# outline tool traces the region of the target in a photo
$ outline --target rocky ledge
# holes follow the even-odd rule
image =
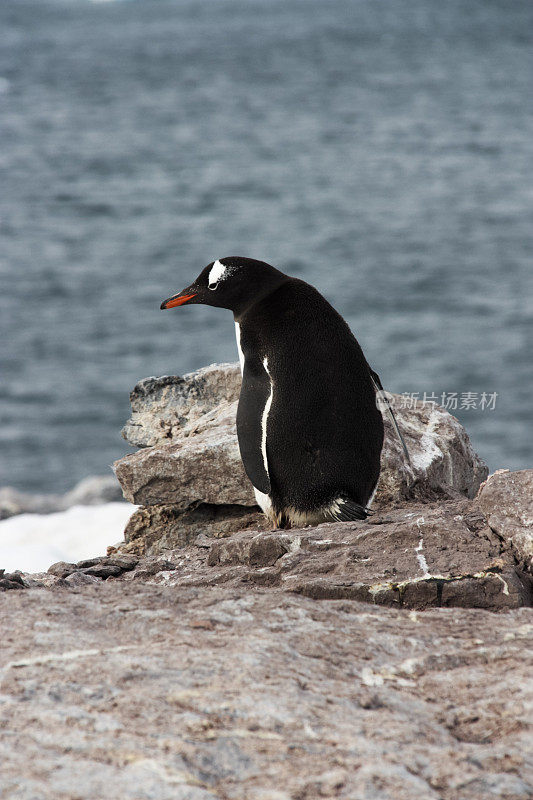
[[[160,800],[413,800],[529,800],[533,795],[533,605],[533,470],[500,471],[489,477],[458,421],[441,409],[400,409],[400,423],[411,452],[413,467],[404,462],[400,446],[388,427],[375,514],[365,522],[335,523],[286,531],[267,531],[240,464],[234,426],[235,398],[241,380],[233,364],[179,378],[147,379],[132,394],[133,415],[125,435],[144,449],[117,462],[116,471],[127,499],[144,504],[129,521],[124,544],[102,556],[75,563],[57,562],[44,574],[0,573],[2,649],[0,676],[2,791],[15,800],[111,797]]]
[[[531,472],[494,475],[485,486],[488,470],[473,450],[466,431],[454,417],[435,404],[410,408],[396,395],[395,410],[412,459],[406,461],[400,442],[385,413],[385,439],[380,480],[374,503],[375,514],[363,523],[322,525],[316,528],[272,533],[257,506],[239,456],[235,425],[236,407],[241,380],[238,364],[213,365],[181,378],[171,376],[142,380],[131,393],[132,415],[122,434],[141,449],[117,461],[114,468],[126,499],[141,504],[126,527],[124,553],[154,557],[179,547],[187,564],[186,579],[177,572],[168,580],[193,583],[244,582],[273,586],[319,598],[348,598],[415,608],[452,605],[500,609],[531,604]],[[257,563],[257,549],[271,547],[277,555],[272,563]],[[209,547],[209,558],[201,559],[200,549]]]
[[[215,536],[262,524],[251,485],[244,472],[238,449],[235,419],[241,380],[238,364],[210,365],[185,377],[149,378],[139,382],[131,394],[132,416],[122,432],[128,442],[143,449],[116,461],[115,471],[126,499],[141,506],[126,529],[126,540],[137,553],[154,554],[172,546],[189,542],[200,532]],[[399,440],[385,414],[385,437],[381,475],[373,508],[393,507],[408,501],[473,497],[489,471],[473,450],[467,434],[456,418],[437,405],[403,407],[402,398],[393,395],[399,423],[411,456],[411,464],[407,463]]]
[[[233,579],[213,585],[173,582],[172,575],[180,571],[185,582],[186,557],[177,553],[175,562],[158,563],[155,557],[115,577],[97,577],[77,586],[56,575],[54,588],[6,592],[0,606],[2,636],[0,712],[2,719],[0,746],[2,795],[13,800],[89,800],[106,797],[134,800],[313,800],[328,798],[351,800],[488,800],[529,800],[533,795],[532,727],[533,613],[530,608],[511,609],[501,614],[475,609],[439,608],[423,612],[372,605],[351,599],[318,601],[299,592]],[[214,550],[211,570],[260,568],[286,547],[284,542],[248,546],[244,540],[235,551]],[[321,550],[317,540],[307,548]]]
[[[426,502],[417,501],[377,512],[365,522],[333,523],[287,531],[270,531],[251,528],[229,533],[222,531],[217,538],[198,530],[199,522],[190,525],[195,535],[154,555],[137,555],[132,547],[109,547],[107,556],[73,563],[60,562],[51,566],[47,573],[29,576],[19,572],[0,576],[0,589],[76,587],[109,579],[123,582],[144,581],[182,588],[227,586],[239,591],[261,587],[281,595],[300,594],[318,600],[340,599],[366,601],[372,604],[421,610],[433,607],[469,607],[499,611],[533,604],[533,527],[530,512],[533,489],[533,470],[495,473],[482,487],[477,498]],[[211,518],[205,525],[209,530],[214,523]]]

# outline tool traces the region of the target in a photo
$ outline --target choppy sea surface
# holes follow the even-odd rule
[[[458,394],[457,415],[490,468],[532,466],[533,318],[533,4],[527,0],[381,0],[132,0],[121,2],[1,0],[0,15],[0,482],[30,491],[64,491],[87,474],[104,472],[127,448],[119,432],[129,413],[128,391],[146,375],[181,374],[211,362],[237,360],[231,313],[199,306],[160,313],[160,300],[186,286],[209,261],[235,253],[265,260],[316,285],[348,321],[388,390],[425,395]],[[497,397],[482,410],[482,395]]]

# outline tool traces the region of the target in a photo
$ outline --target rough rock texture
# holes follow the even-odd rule
[[[183,587],[231,584],[237,589],[244,585],[276,588],[283,592],[295,592],[317,599],[346,599],[366,601],[370,603],[420,609],[443,606],[478,607],[496,611],[532,604],[533,579],[521,567],[512,546],[493,532],[476,502],[465,499],[429,504],[411,503],[401,508],[376,513],[368,522],[328,523],[315,527],[285,531],[245,530],[214,540],[202,532],[181,549],[165,553],[177,567],[163,579],[169,584]],[[131,573],[121,575],[121,580],[136,580],[135,568]],[[130,552],[142,552],[137,548],[131,547]]]
[[[287,531],[242,530],[227,536],[227,514],[238,520],[243,507],[198,506],[183,513],[191,515],[185,525],[179,512],[173,534],[173,507],[153,506],[138,511],[128,547],[139,549],[153,523],[182,545],[156,557],[122,553],[110,546],[107,555],[74,563],[58,562],[44,574],[1,573],[0,726],[1,795],[13,800],[92,800],[103,797],[137,800],[311,800],[334,797],[349,800],[529,800],[533,795],[533,576],[523,570],[522,541],[507,521],[528,527],[530,472],[492,476],[477,498],[415,502],[379,511],[366,522],[334,523]],[[513,499],[503,516],[503,498]]]
[[[529,800],[533,795],[533,611],[524,607],[496,615],[482,610],[440,608],[422,613],[343,600],[320,602],[305,596],[249,585],[183,587],[163,585],[168,571],[160,573],[161,586],[141,581],[125,582],[131,571],[119,578],[71,587],[58,577],[55,589],[6,592],[0,606],[2,646],[0,653],[1,795],[12,800],[92,800],[105,797],[126,800],[315,800],[334,797],[349,800]]]
[[[176,505],[156,505],[140,507],[131,517],[124,532],[126,545],[121,547],[123,551],[136,553],[142,555],[150,553],[154,555],[176,547],[191,544],[199,534],[215,537],[228,536],[231,532],[252,527],[256,530],[266,529],[269,523],[259,509],[254,513],[249,506],[210,504],[203,503],[183,511]]]
[[[0,569],[0,591],[16,590],[26,588],[27,585],[24,580],[21,572],[6,573],[4,569]]]
[[[65,510],[75,505],[95,505],[122,500],[121,488],[112,474],[108,476],[91,476],[81,481],[71,490],[63,495],[35,495],[21,492],[11,487],[0,488],[0,520],[22,513],[33,513],[46,514]]]
[[[116,475],[122,487],[125,499],[136,504],[173,504],[183,510],[194,504],[201,502],[224,505],[231,504],[254,507],[256,503],[251,484],[244,471],[236,438],[234,405],[225,404],[215,416],[209,414],[206,422],[202,417],[194,431],[175,444],[157,445],[119,459],[114,466]]]
[[[189,534],[180,532],[176,516],[200,504],[249,507],[251,515],[257,512],[252,487],[244,472],[237,443],[235,419],[241,379],[238,364],[210,366],[182,378],[151,378],[139,383],[131,394],[133,414],[122,433],[128,441],[146,448],[122,458],[115,463],[115,471],[126,499],[135,504],[175,506],[174,511],[157,512],[141,511],[144,528],[150,541],[144,551],[157,546],[157,525],[162,513],[174,515],[174,530],[178,538],[166,536],[167,545],[173,546]],[[411,455],[413,469],[406,463],[400,442],[385,414],[386,437],[382,458],[382,471],[374,504],[378,508],[399,503],[407,498],[430,499],[437,497],[474,496],[489,471],[473,450],[466,432],[455,418],[437,406],[402,407],[402,397],[393,395],[398,420]],[[234,525],[229,517],[227,530],[237,530],[243,524]],[[148,535],[148,518],[154,519],[152,529]],[[133,524],[138,529],[139,514]]]
[[[119,548],[109,547],[107,556],[73,563],[58,562],[50,567],[46,575],[0,574],[0,589],[15,589],[54,585],[59,580],[76,586],[90,578],[131,581],[163,571],[165,584],[182,587],[229,585],[240,591],[243,585],[306,595],[312,598],[358,600],[376,604],[419,609],[446,606],[474,607],[498,611],[533,604],[533,576],[524,569],[523,559],[512,538],[506,539],[491,527],[477,500],[464,499],[427,503],[407,502],[403,507],[380,511],[364,522],[334,523],[287,531],[271,531],[250,526],[250,517],[242,515],[242,507],[201,506],[189,512],[187,521],[171,507],[155,506],[139,510],[128,527],[128,544]],[[240,522],[249,527],[234,534],[227,529]],[[522,513],[517,498],[514,512]],[[178,540],[179,547],[172,549],[169,544]],[[265,522],[259,514],[255,520]]]
[[[377,508],[412,497],[418,499],[462,495],[473,498],[481,483],[488,476],[488,468],[473,449],[466,431],[456,418],[437,405],[428,404],[410,408],[402,408],[403,397],[391,394],[394,399],[394,410],[411,458],[412,470],[406,462],[401,444],[388,416],[384,416],[385,438],[381,461],[381,472],[373,507]]]
[[[480,507],[488,519],[489,524],[493,531],[512,547],[520,564],[526,569],[533,572],[533,470],[524,470],[513,472],[501,470],[490,477],[482,486],[479,493],[478,502]]]
[[[122,430],[123,437],[131,444],[137,447],[145,447],[167,443],[190,432],[194,427],[195,422],[217,406],[235,401],[239,396],[241,381],[239,364],[214,364],[182,377],[174,376],[152,377],[139,381],[130,394],[132,416]]]
[[[193,487],[186,465],[194,441],[199,448],[219,451],[222,466],[213,477],[213,484],[218,484],[221,471],[231,469],[235,474],[234,484],[225,491],[236,492],[231,498],[217,502],[241,503],[243,483],[249,499],[253,497],[239,457],[235,424],[236,410],[241,380],[238,364],[215,364],[181,378],[176,377],[150,378],[140,382],[131,393],[132,417],[123,430],[123,436],[132,444],[156,449],[127,456],[116,462],[115,469],[126,498],[132,502],[148,504],[155,503],[181,502],[176,496],[182,483],[188,487],[187,496],[196,491],[196,499],[215,503],[203,495],[205,476],[213,467],[209,462],[198,476],[199,487]],[[390,395],[411,456],[413,471],[405,462],[402,447],[385,413],[386,436],[382,459],[382,473],[375,501],[376,507],[411,496],[458,493],[473,497],[489,471],[473,450],[466,432],[457,419],[435,404],[419,405],[413,408],[403,407],[403,397]],[[169,491],[168,482],[171,474],[175,489]],[[183,456],[175,457],[183,449]]]
[[[476,501],[463,500],[428,504],[412,503],[403,507],[374,515],[369,522],[329,523],[314,527],[287,531],[243,530],[229,535],[222,530],[218,539],[204,533],[201,523],[181,526],[179,535],[195,530],[194,535],[182,539],[180,549],[153,549],[147,546],[145,535],[132,533],[129,545],[119,551],[111,546],[106,557],[86,560],[74,564],[59,562],[50,567],[46,576],[13,573],[5,577],[6,589],[53,585],[50,575],[59,580],[79,582],[79,575],[133,581],[154,571],[169,571],[163,578],[167,585],[186,587],[230,585],[239,590],[243,585],[301,594],[317,599],[341,599],[365,601],[375,604],[421,609],[445,606],[475,607],[498,611],[533,604],[533,577],[523,570],[511,542],[506,542],[492,530]],[[170,519],[168,539],[174,538]],[[165,517],[157,523],[164,532]],[[142,558],[147,549],[150,557]]]
[[[408,511],[402,509],[374,516],[371,523],[335,523],[284,533],[242,532],[214,543],[210,549],[207,564],[218,569],[217,580],[222,580],[221,570],[229,568],[225,577],[263,585],[278,586],[285,591],[298,592],[317,599],[357,599],[373,603],[422,609],[432,606],[457,606],[487,608],[496,610],[532,604],[532,584],[530,578],[517,568],[513,552],[504,547],[475,507],[466,500],[427,506],[413,504]],[[194,567],[189,559],[187,580],[194,579]],[[202,580],[209,576],[204,569],[200,569]]]

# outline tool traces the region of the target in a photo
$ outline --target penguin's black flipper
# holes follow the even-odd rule
[[[387,397],[382,397],[387,406],[387,412],[392,423],[400,440],[407,462],[411,465],[410,455],[401,432],[395,415],[391,406],[387,401]],[[370,375],[376,391],[384,392],[384,390],[380,379],[377,373],[370,369]]]
[[[266,435],[264,438],[262,428],[265,411],[271,392],[270,378],[260,362],[254,365],[252,359],[247,359],[244,367],[242,384],[237,413],[237,430],[240,452],[246,474],[255,488],[264,494],[270,494],[271,486],[266,463]]]

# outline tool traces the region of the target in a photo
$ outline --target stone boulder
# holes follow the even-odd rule
[[[127,422],[122,431],[123,438],[136,447],[149,447],[167,443],[183,437],[194,431],[195,422],[213,410],[238,399],[241,382],[241,372],[238,364],[213,364],[182,377],[176,376],[150,377],[138,382],[130,394],[132,413],[131,419]]]
[[[505,544],[511,546],[519,562],[523,568],[533,572],[533,470],[523,470],[512,472],[505,470],[499,470],[488,478],[481,486],[478,497],[479,506],[487,517],[491,529],[502,539]]]
[[[187,526],[166,516],[165,506],[151,505],[138,513],[161,514],[158,524],[182,537],[177,547],[157,556],[125,554],[110,546],[106,555],[72,563],[58,562],[41,574],[0,573],[2,713],[7,735],[1,738],[2,790],[6,797],[51,800],[62,797],[173,800],[317,800],[328,797],[349,800],[488,800],[529,800],[533,795],[531,763],[533,638],[532,577],[524,568],[522,532],[530,526],[532,470],[492,475],[475,499],[414,501],[383,509],[364,522],[331,523],[287,531],[243,530],[218,539],[204,535],[201,515],[210,513],[209,522],[220,527],[226,520],[221,506],[189,508]]]
[[[251,528],[257,531],[268,528],[268,521],[258,509],[236,505],[227,505],[202,503],[184,510],[176,505],[153,505],[140,507],[131,517],[124,531],[125,545],[121,546],[121,551],[129,553],[158,555],[177,547],[182,547],[192,544],[199,535],[208,535],[216,538],[228,536],[233,532]]]
[[[223,527],[225,531],[234,530],[232,518],[243,528],[242,515],[257,513],[254,494],[241,462],[236,435],[236,412],[241,380],[238,363],[209,366],[184,377],[149,378],[137,384],[131,395],[132,417],[123,430],[124,437],[132,444],[144,448],[119,460],[113,465],[126,499],[136,505],[165,507],[157,512],[142,510],[135,515],[125,536],[128,542],[134,529],[137,548],[142,548],[141,538],[146,535],[150,541],[144,552],[157,552],[157,538],[164,538],[169,546],[184,539],[179,525],[187,525],[186,520],[178,521],[178,517],[202,506],[220,506],[216,524],[210,524],[208,512],[204,513],[204,532],[216,536],[226,506],[234,508]],[[489,471],[473,450],[466,432],[455,417],[434,404],[409,406],[401,396],[389,395],[410,453],[411,465],[406,461],[401,444],[385,411],[385,441],[382,456],[382,470],[373,507],[377,509],[400,503],[407,499],[431,499],[474,495]],[[172,518],[175,534],[169,537],[167,528],[160,523],[163,518]]]
[[[256,503],[251,484],[246,476],[240,456],[236,434],[234,404],[225,403],[222,407],[210,412],[196,422],[195,428],[180,439],[176,437],[172,443],[155,445],[119,459],[114,465],[115,473],[122,487],[125,499],[135,504],[149,505],[158,504],[172,504],[184,510],[200,502],[224,505],[235,504],[251,507]]]
[[[459,495],[474,497],[481,483],[488,476],[488,468],[474,451],[467,433],[459,421],[448,412],[436,404],[419,404],[412,407],[404,406],[404,397],[392,394],[391,398],[397,420],[409,452],[411,464],[407,462],[398,436],[386,412],[384,414],[385,436],[381,460],[381,472],[373,507],[380,508],[409,498],[430,499],[437,497],[455,497]]]
[[[199,501],[204,491],[202,484],[196,491],[190,483],[188,471],[181,479],[181,469],[189,456],[176,460],[175,455],[186,444],[184,440],[194,437],[200,448],[206,440],[210,446],[219,447],[224,469],[228,464],[228,457],[235,474],[235,482],[245,482],[248,500],[253,497],[239,457],[235,421],[241,378],[238,364],[215,364],[182,377],[148,378],[138,383],[131,394],[132,416],[122,431],[124,438],[136,447],[155,447],[164,480],[158,485],[151,459],[142,453],[126,456],[116,463],[116,472],[127,500],[140,503],[175,502],[182,483],[189,483],[189,492],[195,490]],[[453,495],[457,493],[473,497],[489,471],[473,450],[468,435],[457,419],[434,403],[409,405],[402,396],[388,394],[410,454],[412,465],[407,464],[399,439],[384,411],[385,434],[380,481],[374,502],[376,507],[412,496]],[[240,503],[243,493],[240,487],[231,500],[219,501]],[[169,493],[167,484],[169,475],[173,475],[175,489]],[[213,475],[214,486],[218,483],[219,475]],[[218,443],[215,431],[221,435]],[[168,455],[168,464],[162,463]],[[144,500],[144,496],[157,499]]]

